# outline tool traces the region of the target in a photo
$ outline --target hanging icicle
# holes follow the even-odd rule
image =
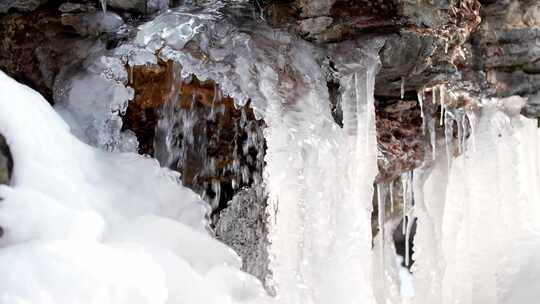
[[[452,113],[454,116],[455,121],[457,126],[458,154],[460,154],[464,152],[464,145],[465,131],[463,125],[464,127],[464,117],[463,113],[464,112],[459,109],[455,109]]]
[[[107,0],[100,0],[101,5],[103,13],[106,13],[107,9]]]
[[[420,108],[420,113],[422,121],[421,130],[422,128],[422,134],[425,135],[425,122],[423,106],[424,97],[423,94],[423,89],[421,89],[421,90],[417,92],[419,106]]]
[[[389,190],[390,200],[391,212],[393,215],[394,209],[394,200],[393,189],[393,185],[394,181],[393,180],[389,182]]]
[[[452,152],[453,144],[452,146],[454,118],[455,120],[455,118],[452,113],[447,111],[445,114],[444,127],[445,143],[445,147],[448,165],[448,170],[450,170],[452,158]]]
[[[446,109],[444,97],[445,95],[445,91],[444,93],[445,88],[442,84],[440,87],[439,85],[439,89],[440,99],[439,97],[440,105],[440,126],[443,126],[444,120],[444,113]]]
[[[427,122],[428,126],[428,130],[430,139],[430,145],[432,157],[432,161],[436,159],[436,134],[435,119],[429,114]]]
[[[377,190],[378,212],[379,239],[380,252],[381,256],[381,269],[384,278],[385,264],[385,231],[384,227],[385,221],[385,204],[384,197],[385,193],[382,193],[381,188],[382,184],[377,184],[376,188]]]
[[[402,189],[402,197],[403,201],[402,218],[403,224],[402,228],[402,232],[405,236],[406,232],[406,228],[405,224],[407,219],[407,211],[411,202],[411,195],[410,195],[412,190],[411,187],[411,172],[406,172],[401,175]]]
[[[471,109],[466,109],[465,112],[469,125],[469,130],[473,152],[476,152],[476,141],[475,130],[476,120],[476,116],[473,110]]]
[[[405,89],[405,77],[401,77],[401,81],[400,94],[402,100],[404,99]]]
[[[411,209],[407,215],[406,231],[405,236],[405,264],[408,268],[411,264],[410,259],[411,261],[410,252],[411,250],[410,246],[410,242],[411,234],[415,219],[413,211],[413,209]]]
[[[423,90],[421,90],[417,92],[418,100],[420,108],[420,113],[423,120],[424,117],[423,104],[424,98],[424,94]]]

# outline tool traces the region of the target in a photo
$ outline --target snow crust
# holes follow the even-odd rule
[[[271,303],[258,280],[239,271],[240,260],[232,250],[212,238],[206,231],[205,215],[208,207],[197,195],[180,185],[177,174],[159,167],[157,161],[134,154],[104,152],[82,143],[71,134],[68,126],[38,93],[16,82],[0,71],[0,131],[6,138],[14,159],[15,166],[11,186],[0,186],[0,224],[5,232],[0,241],[0,304],[92,303],[109,304],[208,303]]]

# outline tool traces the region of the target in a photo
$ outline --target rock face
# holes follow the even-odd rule
[[[47,2],[47,0],[4,0],[0,2],[0,13],[5,13],[9,11],[7,10],[13,9],[21,11],[30,11],[34,10],[40,6],[41,5]]]
[[[268,281],[272,273],[268,270],[269,258],[267,250],[269,244],[268,237],[268,231],[266,223],[266,198],[263,186],[257,185],[253,187],[244,189],[237,193],[229,203],[227,208],[223,210],[220,215],[215,229],[217,238],[225,243],[232,248],[239,254],[243,261],[243,270],[256,276],[263,282],[270,293],[273,293]]]
[[[13,162],[12,157],[10,153],[9,147],[8,147],[5,139],[0,133],[0,184],[9,184],[13,167]]]
[[[524,114],[538,117],[537,95],[540,90],[540,46],[538,42],[540,38],[540,1],[536,0],[526,1],[490,1],[484,5],[481,11],[483,21],[472,37],[471,45],[474,56],[474,69],[482,72],[480,79],[490,96],[505,97],[512,95],[531,96],[528,108],[524,108]]]
[[[56,9],[49,7],[44,7],[26,14],[11,14],[0,16],[0,35],[2,42],[0,46],[0,68],[17,80],[34,88],[52,102],[52,90],[56,77],[64,66],[81,62],[85,58],[94,50],[97,42],[95,38],[78,36],[72,27],[63,23],[62,14]]]
[[[107,0],[107,5],[113,8],[125,10],[132,11],[144,14],[149,14],[157,12],[159,10],[168,8],[168,1],[164,0]]]
[[[218,85],[211,81],[201,82],[195,76],[188,82],[181,82],[176,92],[174,83],[175,77],[171,62],[161,62],[157,65],[135,66],[131,73],[130,85],[134,88],[135,96],[133,101],[129,103],[124,119],[123,128],[134,131],[139,142],[139,153],[151,155],[157,158],[161,163],[181,173],[184,184],[199,193],[211,202],[216,213],[225,208],[227,203],[240,188],[261,183],[265,151],[263,134],[264,122],[256,119],[250,105],[237,109],[232,99],[222,95]],[[172,100],[176,103],[172,107],[173,117],[167,117],[167,103]],[[172,132],[165,134],[163,128],[159,127],[159,123],[167,125],[166,129]]]

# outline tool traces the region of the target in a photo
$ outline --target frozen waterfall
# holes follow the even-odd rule
[[[220,6],[201,8],[187,5],[163,12],[139,26],[132,39],[114,49],[88,57],[78,72],[61,74],[56,82],[66,86],[57,92],[54,110],[39,94],[0,72],[0,133],[6,137],[16,165],[11,183],[0,188],[0,304],[211,304],[272,303],[289,304],[534,304],[540,300],[540,135],[536,122],[519,115],[524,98],[486,99],[459,109],[446,104],[450,87],[438,86],[431,89],[431,105],[424,91],[417,94],[426,148],[424,165],[374,189],[379,159],[376,124],[375,78],[381,64],[378,54],[385,41],[371,38],[321,46],[252,20],[232,20],[219,12]],[[222,94],[228,96],[236,110],[250,104],[257,121],[264,120],[265,130],[248,134],[251,146],[266,151],[254,157],[264,168],[263,177],[257,176],[256,187],[269,196],[262,224],[268,229],[269,286],[241,270],[241,260],[233,250],[215,239],[208,222],[209,210],[219,204],[219,182],[214,186],[215,202],[207,202],[181,184],[179,174],[162,167],[155,159],[135,154],[138,145],[135,133],[123,129],[122,117],[135,95],[128,73],[136,66],[157,66],[158,62],[172,64],[171,91],[156,125],[155,156],[165,166],[181,159],[183,151],[171,140],[182,137],[182,146],[195,145],[193,138],[197,118],[190,108],[177,109],[182,83],[194,78],[215,83],[213,105]],[[412,275],[399,261],[392,237],[399,224],[406,240],[405,264],[411,264],[414,293],[404,290]],[[343,128],[332,118],[328,80],[339,83],[339,102],[343,112]],[[407,96],[403,76],[400,85],[401,100]],[[416,219],[417,226],[413,245],[408,241]],[[247,168],[238,174],[249,182]],[[206,166],[216,174],[214,159]],[[270,286],[277,294],[271,297],[265,288]],[[175,126],[184,128],[180,137]]]
[[[414,243],[414,267],[415,287],[417,295],[414,303],[422,304],[435,303],[487,303],[502,304],[533,303],[540,298],[540,268],[537,262],[540,256],[539,148],[537,122],[519,115],[522,99],[517,96],[505,99],[484,100],[481,108],[480,119],[463,147],[463,154],[448,161],[445,153],[440,153],[435,165],[426,172],[418,171],[418,183],[424,184],[415,195],[416,201],[415,212],[418,218],[417,234]]]

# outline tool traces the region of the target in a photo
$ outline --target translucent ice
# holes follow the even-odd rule
[[[516,97],[511,100],[493,100],[485,102],[473,132],[465,144],[469,146],[476,142],[476,150],[465,148],[467,153],[460,156],[448,166],[444,157],[439,157],[435,167],[426,177],[423,203],[418,206],[418,228],[415,240],[415,275],[417,303],[494,303],[498,304],[533,303],[539,298],[540,268],[536,262],[540,257],[540,241],[539,168],[538,164],[539,150],[538,142],[539,134],[535,121],[524,118],[510,105]]]

